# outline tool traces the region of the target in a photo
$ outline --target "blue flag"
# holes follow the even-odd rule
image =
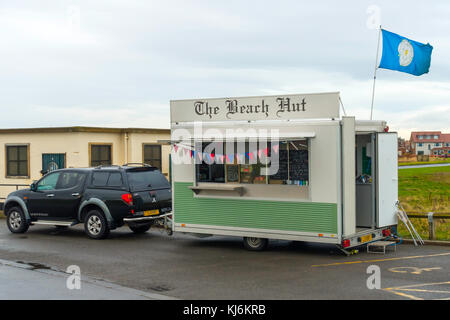
[[[433,48],[430,44],[424,44],[406,38],[399,35],[382,29],[383,43],[383,49],[382,56],[379,68],[389,69],[412,74],[418,76],[428,72],[429,70],[431,60],[431,56]]]

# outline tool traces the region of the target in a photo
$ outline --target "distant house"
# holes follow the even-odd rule
[[[417,155],[429,155],[433,156],[442,155],[449,150],[450,146],[450,134],[443,133],[440,131],[421,131],[419,132],[411,132],[410,142],[413,152]]]
[[[400,137],[398,137],[398,155],[400,156],[404,156],[410,154],[411,154],[411,146],[410,141],[404,139]]]

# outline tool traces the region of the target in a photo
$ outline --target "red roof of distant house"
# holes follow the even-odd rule
[[[440,132],[442,131],[423,131],[421,132],[411,132],[411,136],[410,140],[411,142],[420,143],[424,142],[437,143],[450,142],[450,134],[444,134]],[[426,139],[427,136],[430,136],[430,139]],[[418,136],[422,136],[421,140]],[[439,136],[436,140],[435,136]]]
[[[442,134],[441,137],[442,138],[444,143],[450,143],[450,134]]]

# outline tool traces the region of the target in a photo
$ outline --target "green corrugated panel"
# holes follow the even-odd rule
[[[188,189],[188,186],[192,186],[192,183],[188,183],[174,182],[174,196],[175,222],[180,223],[235,227],[279,230],[312,232],[337,234],[337,204],[331,203],[297,202],[254,200],[221,199],[205,198],[194,198],[192,190]]]

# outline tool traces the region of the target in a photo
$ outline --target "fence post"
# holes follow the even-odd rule
[[[429,240],[435,240],[435,226],[434,217],[433,219],[434,214],[433,212],[429,212],[428,215],[429,233]]]

